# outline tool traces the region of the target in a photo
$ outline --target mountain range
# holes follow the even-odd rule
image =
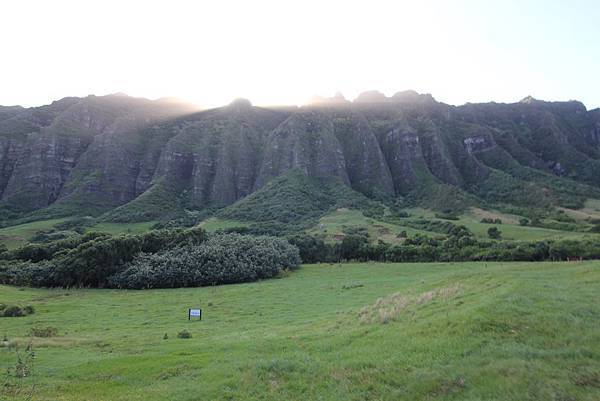
[[[5,225],[16,219],[27,217],[86,215],[100,216],[107,221],[145,221],[169,218],[188,211],[221,211],[244,204],[260,209],[275,187],[311,198],[322,196],[321,189],[335,185],[354,196],[388,204],[416,204],[435,209],[450,210],[473,204],[504,205],[533,208],[582,207],[587,198],[600,198],[600,109],[588,111],[579,101],[547,102],[528,97],[514,104],[490,103],[454,106],[438,102],[430,95],[407,91],[388,97],[374,90],[349,101],[339,94],[331,98],[315,98],[311,104],[301,107],[256,107],[243,98],[223,107],[201,111],[172,99],[150,100],[117,95],[64,98],[42,107],[0,107],[0,217]]]

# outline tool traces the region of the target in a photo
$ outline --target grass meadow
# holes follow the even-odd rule
[[[16,364],[15,346],[23,352],[32,328],[57,328],[57,336],[32,339],[36,358],[26,379],[10,379],[13,385],[25,389],[35,383],[34,400],[484,400],[560,400],[597,401],[600,397],[600,261],[567,263],[339,264],[306,265],[285,277],[253,283],[199,288],[137,291],[89,289],[28,289],[0,286],[0,303],[34,306],[36,313],[23,317],[0,317],[0,336],[6,337],[0,352],[0,366],[2,372]],[[202,307],[203,321],[187,321],[187,307]],[[7,399],[19,399],[13,387],[1,394]],[[184,329],[191,333],[190,339],[176,337]]]

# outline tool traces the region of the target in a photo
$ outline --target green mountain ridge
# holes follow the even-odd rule
[[[546,102],[528,98],[513,104],[488,103],[453,106],[438,102],[431,96],[408,91],[388,97],[372,90],[349,102],[339,96],[302,107],[260,108],[241,98],[224,107],[198,112],[185,105],[169,100],[152,101],[119,95],[64,99],[38,108],[0,107],[0,217],[4,226],[27,219],[83,215],[102,216],[101,220],[123,222],[166,220],[194,211],[240,219],[254,218],[287,224],[302,217],[315,218],[333,207],[356,203],[381,202],[387,206],[399,203],[441,210],[458,210],[474,205],[548,209],[556,207],[582,208],[587,198],[600,198],[600,110],[587,111],[581,102]],[[276,214],[279,207],[290,212]]]

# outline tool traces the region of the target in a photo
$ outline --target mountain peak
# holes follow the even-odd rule
[[[525,104],[529,104],[538,103],[541,101],[537,99],[536,99],[530,95],[529,95],[519,101],[519,103]]]
[[[343,96],[342,92],[337,91],[333,97],[325,97],[317,95],[313,96],[311,100],[307,103],[314,105],[322,105],[326,104],[331,105],[338,105],[351,103]]]
[[[421,94],[413,90],[407,90],[405,91],[401,91],[394,94],[391,99],[395,102],[410,103],[435,103],[436,101],[434,97],[430,94]]]
[[[356,103],[382,103],[390,100],[382,93],[376,90],[366,91],[361,93],[354,101]]]
[[[237,110],[250,108],[252,107],[252,103],[247,99],[243,98],[236,98],[230,103],[228,107],[233,108]]]

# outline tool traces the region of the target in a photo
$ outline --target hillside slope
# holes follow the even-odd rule
[[[579,102],[544,102],[529,98],[514,104],[469,104],[457,107],[437,102],[433,97],[408,91],[388,97],[373,91],[361,95],[353,103],[337,98],[300,108],[257,108],[241,98],[226,107],[195,113],[181,104],[116,96],[67,98],[39,108],[0,108],[0,208],[4,222],[34,212],[45,217],[105,213],[108,221],[146,221],[180,213],[184,210],[211,210],[231,205],[265,186],[272,179],[293,170],[315,179],[335,179],[362,195],[385,202],[398,197],[436,208],[459,205],[465,201],[544,208],[554,205],[580,209],[587,198],[600,197],[600,110],[589,111]]]

